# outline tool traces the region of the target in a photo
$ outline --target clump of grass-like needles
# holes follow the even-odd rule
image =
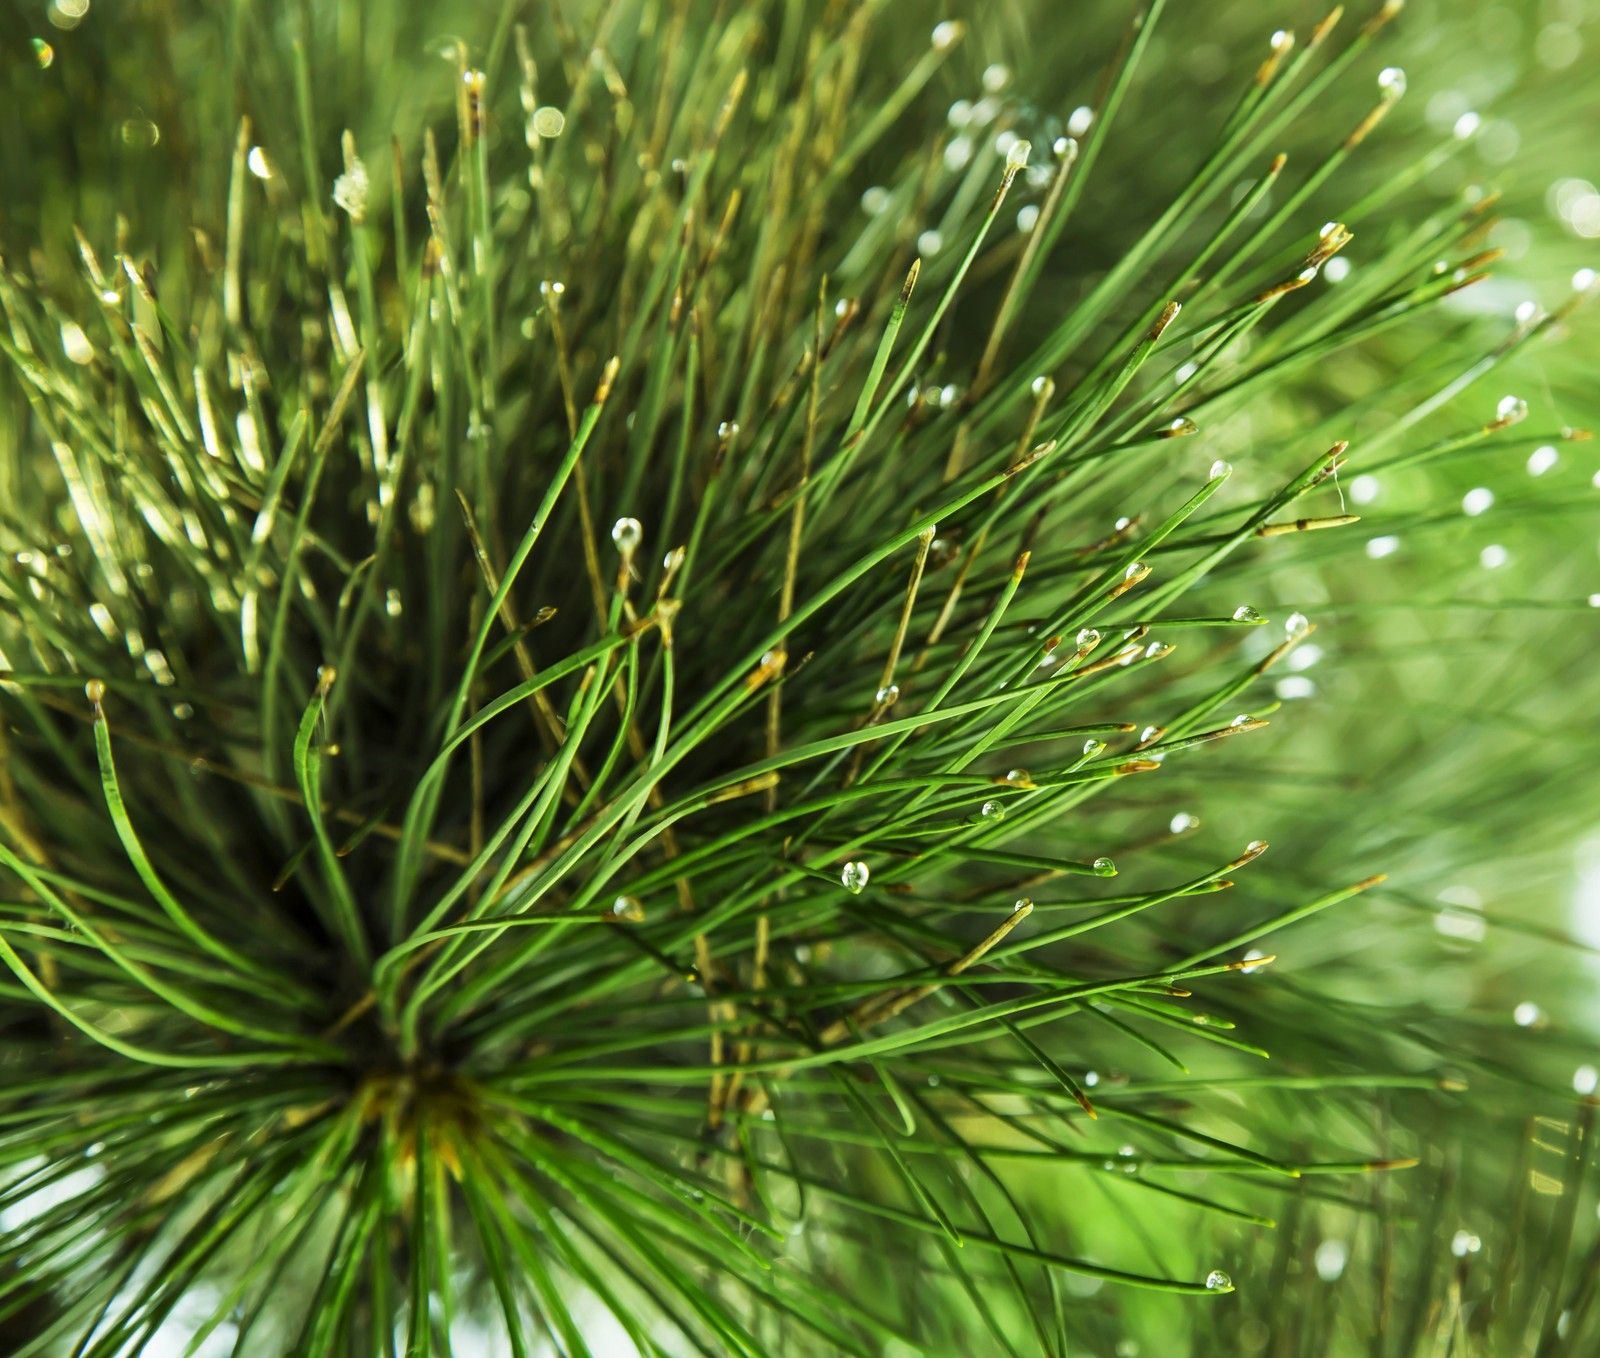
[[[929,90],[964,39],[954,21],[890,80],[872,57],[878,7],[741,6],[715,25],[668,6],[612,7],[585,33],[504,27],[484,50],[456,52],[454,117],[411,145],[364,145],[317,120],[317,87],[302,64],[292,110],[241,122],[224,205],[194,205],[203,286],[170,296],[136,239],[80,239],[77,285],[41,289],[15,261],[0,276],[4,367],[29,404],[3,534],[0,988],[0,1211],[32,1205],[0,1249],[0,1318],[21,1353],[134,1354],[178,1314],[195,1346],[226,1334],[237,1353],[462,1353],[482,1325],[513,1354],[597,1352],[600,1316],[641,1353],[1075,1352],[1075,1305],[1101,1283],[1215,1299],[1233,1290],[1222,1259],[1175,1247],[1166,1266],[1060,1204],[1077,1193],[1261,1228],[1308,1181],[1355,1184],[1413,1162],[1375,1127],[1339,1123],[1324,1144],[1289,1143],[1247,1110],[1364,1084],[1423,1100],[1460,1095],[1450,1067],[1274,1071],[1230,991],[1272,961],[1268,936],[1379,886],[1378,863],[1265,907],[1234,902],[1266,848],[1243,822],[1176,871],[1194,817],[1151,800],[1281,718],[1276,667],[1316,631],[1301,613],[1264,617],[1248,591],[1358,522],[1339,478],[1580,436],[1540,426],[1520,400],[1460,411],[1456,396],[1566,316],[1529,313],[1488,353],[1473,348],[1382,431],[1350,443],[1357,411],[1284,412],[1280,393],[1327,359],[1429,315],[1486,273],[1489,199],[1409,216],[1400,175],[1323,224],[1311,205],[1381,130],[1406,81],[1373,55],[1398,5],[1277,37],[1243,72],[1186,187],[1093,278],[1070,263],[1163,5],[1139,11],[1090,108],[1046,113],[1000,94],[950,135],[925,136]],[[1246,410],[1265,432],[1236,452],[1206,432]],[[1335,289],[1324,270],[1366,232],[1380,245]],[[1529,1302],[1506,1332],[1554,1334],[1555,1309]],[[1292,159],[1278,148],[1312,116],[1329,133]],[[860,1265],[889,1252],[918,1262],[888,1277]]]

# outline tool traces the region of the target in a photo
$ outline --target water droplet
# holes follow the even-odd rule
[[[1012,784],[1023,784],[1029,782],[1029,776],[1026,770],[1019,768],[1014,768],[1008,771],[1004,776],[1005,781]]]
[[[1324,1282],[1335,1282],[1343,1273],[1348,1259],[1348,1249],[1342,1241],[1329,1239],[1321,1242],[1314,1254],[1314,1266],[1318,1276]]]
[[[1080,138],[1085,135],[1094,122],[1094,110],[1085,104],[1074,109],[1069,116],[1066,124],[1067,132],[1071,137]]]
[[[1122,577],[1124,581],[1130,581],[1138,578],[1146,573],[1146,567],[1141,563],[1136,561],[1130,564],[1125,570]]]
[[[1044,374],[1034,377],[1030,385],[1030,391],[1036,397],[1043,397],[1053,389],[1053,380]]]
[[[1025,234],[1031,232],[1037,224],[1040,214],[1039,205],[1027,204],[1018,211],[1016,219],[1016,227],[1019,232]]]
[[[1310,678],[1300,675],[1289,675],[1277,681],[1274,686],[1274,692],[1280,700],[1291,701],[1314,697],[1316,693],[1316,684]]]
[[[1495,503],[1495,496],[1490,488],[1482,487],[1477,487],[1468,491],[1462,501],[1462,508],[1464,513],[1469,516],[1477,516],[1483,513]]]
[[[1028,898],[1019,898],[1014,903],[1012,909],[1012,913],[1017,913],[1025,910],[1032,906],[1032,900]]]
[[[251,174],[263,181],[270,180],[273,176],[273,169],[263,147],[258,145],[251,148],[247,157],[247,166]]]
[[[1204,1281],[1206,1289],[1214,1291],[1231,1291],[1233,1287],[1231,1279],[1227,1273],[1219,1269],[1213,1269],[1206,1276]]]
[[[385,613],[391,617],[399,617],[403,611],[403,603],[400,591],[395,588],[391,588],[386,591],[385,600]]]
[[[1479,554],[1480,564],[1484,569],[1498,569],[1504,566],[1509,562],[1510,556],[1509,551],[1501,544],[1489,544],[1482,549]]]
[[[1172,419],[1160,432],[1162,437],[1170,438],[1195,436],[1199,431],[1197,424],[1191,419],[1182,416]],[[1214,465],[1227,467],[1228,463],[1220,461]]]
[[[980,814],[984,819],[997,820],[1003,819],[1006,811],[1000,802],[993,800],[987,800],[980,806]]]
[[[1148,725],[1140,732],[1139,739],[1139,743],[1144,744],[1158,739],[1162,732],[1163,728],[1155,725]]]
[[[359,158],[352,158],[345,171],[335,179],[332,192],[333,201],[355,221],[360,222],[365,218],[370,182],[365,165]]]
[[[1198,827],[1200,823],[1198,818],[1187,812],[1179,812],[1172,817],[1169,823],[1170,834],[1177,835],[1187,833]]]
[[[965,25],[953,20],[945,20],[935,26],[931,35],[931,44],[937,50],[944,51],[953,46],[962,36]]]
[[[897,684],[892,683],[879,688],[875,691],[875,702],[880,706],[887,706],[892,704],[898,699],[900,690]]]
[[[1001,63],[993,63],[985,68],[981,77],[982,86],[987,92],[995,93],[1004,88],[1009,81],[1011,73],[1008,67]]]
[[[843,865],[840,878],[842,885],[853,894],[859,894],[867,885],[870,875],[870,869],[864,861],[852,860]]]
[[[964,99],[957,99],[949,108],[947,112],[947,120],[950,126],[957,128],[963,128],[971,120],[972,110],[972,101]]]
[[[1101,856],[1094,859],[1092,866],[1097,874],[1108,876],[1116,874],[1116,867],[1114,862],[1109,856]]]
[[[1256,839],[1249,842],[1246,847],[1246,852],[1253,856],[1258,856],[1268,848],[1266,841]]]
[[[540,138],[552,139],[561,135],[566,125],[566,118],[561,109],[546,104],[537,108],[531,118],[533,130]]]
[[[1543,445],[1533,450],[1527,461],[1527,471],[1534,476],[1541,476],[1554,467],[1559,460],[1559,454],[1553,446]]]
[[[1093,757],[1104,751],[1106,747],[1105,742],[1094,738],[1087,739],[1082,748],[1083,756],[1088,757]]]
[[[1388,103],[1397,100],[1405,94],[1407,87],[1407,79],[1403,69],[1391,66],[1385,68],[1380,72],[1377,82],[1382,95]]]
[[[30,40],[36,63],[40,69],[47,69],[52,65],[55,55],[53,46],[43,39],[36,37]]]
[[[1247,604],[1241,604],[1233,612],[1231,616],[1234,621],[1242,623],[1257,624],[1264,621],[1263,615],[1251,606]]]
[[[611,537],[618,551],[624,554],[629,554],[636,550],[642,540],[642,525],[636,518],[625,517],[617,519],[611,530]]]
[[[1062,136],[1056,138],[1052,145],[1052,149],[1057,158],[1070,162],[1076,159],[1079,147],[1076,139],[1069,136]]]
[[[1453,135],[1458,140],[1468,140],[1477,133],[1481,124],[1481,119],[1479,113],[1468,111],[1461,114],[1456,120],[1453,126]]]
[[[946,168],[953,172],[959,172],[970,162],[974,148],[972,138],[965,136],[959,136],[952,139],[945,148],[943,158]]]
[[[1225,478],[1231,475],[1233,468],[1231,463],[1222,459],[1218,459],[1212,463],[1209,473],[1209,479],[1214,480]]]
[[[1079,630],[1075,638],[1075,644],[1078,649],[1088,649],[1097,645],[1101,639],[1101,634],[1096,628],[1086,627]]]
[[[1290,614],[1285,621],[1285,632],[1290,637],[1300,636],[1307,632],[1310,626],[1310,621],[1304,613],[1297,611]]]
[[[124,144],[137,150],[147,150],[157,145],[160,139],[160,128],[152,121],[146,118],[132,118],[122,121],[119,134]]]
[[[1523,1001],[1516,1006],[1513,1012],[1514,1022],[1520,1027],[1531,1027],[1541,1022],[1544,1016],[1542,1011],[1538,1005],[1531,1001]]]
[[[891,196],[888,190],[880,186],[872,186],[863,191],[860,201],[862,209],[869,216],[881,215],[890,206]]]
[[[1239,727],[1248,724],[1255,719],[1249,714],[1242,713],[1235,716],[1230,723],[1230,727]]]
[[[1371,539],[1366,543],[1365,550],[1368,557],[1372,559],[1383,559],[1393,554],[1399,549],[1400,543],[1399,537],[1395,535],[1382,535]]]
[[[611,910],[612,916],[632,922],[642,922],[646,917],[643,905],[637,898],[629,895],[618,895],[614,900]]]
[[[1358,504],[1372,503],[1380,493],[1381,485],[1377,477],[1370,474],[1365,474],[1355,477],[1349,488],[1351,499]]]
[[[1174,649],[1173,645],[1158,641],[1151,641],[1145,647],[1143,653],[1144,658],[1148,660],[1157,660],[1171,653]]]
[[[1470,1254],[1478,1253],[1481,1248],[1481,1238],[1473,1233],[1464,1229],[1455,1231],[1451,1241],[1451,1253],[1458,1258],[1463,1258]]]
[[[94,348],[83,329],[73,321],[66,320],[61,323],[60,329],[63,351],[68,360],[77,365],[87,365],[93,361],[95,354]]]
[[[1031,143],[1023,139],[1018,139],[1009,146],[1005,153],[1005,162],[1007,167],[1011,169],[1020,169],[1026,167],[1031,153]]]
[[[1600,1087],[1600,1072],[1592,1065],[1585,1064],[1577,1067],[1573,1074],[1572,1081],[1573,1090],[1580,1095],[1588,1095],[1594,1093],[1597,1087]]]
[[[1585,292],[1593,288],[1600,277],[1594,269],[1585,267],[1575,271],[1571,278],[1571,285],[1574,290],[1580,292]]]
[[[87,700],[92,704],[98,705],[103,701],[106,690],[106,684],[100,679],[90,679],[85,683],[84,690]]]
[[[1322,273],[1327,282],[1334,284],[1343,282],[1349,275],[1352,269],[1351,261],[1342,255],[1327,260],[1322,267]]]
[[[1528,404],[1524,399],[1514,395],[1508,395],[1500,399],[1496,407],[1496,422],[1507,425],[1519,423],[1526,418],[1529,412]]]
[[[717,433],[720,440],[727,442],[737,437],[741,428],[740,424],[734,420],[726,420],[719,423]]]
[[[1526,326],[1532,323],[1540,314],[1540,309],[1537,303],[1530,299],[1518,304],[1514,312],[1514,318],[1519,325]]]
[[[565,294],[565,284],[558,280],[545,279],[540,282],[539,289],[542,297],[547,299],[558,298]]]
[[[1261,949],[1249,949],[1244,956],[1245,965],[1238,968],[1242,974],[1255,974],[1261,971],[1262,967],[1259,963],[1266,955]]]
[[[915,245],[919,254],[926,257],[938,254],[943,247],[943,237],[939,231],[932,229],[928,229],[919,234]]]
[[[1593,608],[1600,609],[1600,593],[1591,593],[1587,600],[1589,607]]]

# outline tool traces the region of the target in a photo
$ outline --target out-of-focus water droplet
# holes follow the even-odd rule
[[[1527,470],[1530,475],[1541,476],[1557,465],[1560,456],[1552,445],[1543,445],[1533,450],[1527,461]]]
[[[403,612],[403,603],[400,591],[395,588],[391,588],[386,591],[385,600],[385,613],[391,617],[399,617]]]
[[[984,69],[981,78],[983,89],[991,93],[997,93],[1009,83],[1011,74],[1009,68],[1002,63],[992,63]]]
[[[1454,1234],[1451,1241],[1451,1253],[1458,1258],[1463,1258],[1470,1254],[1478,1253],[1481,1248],[1481,1240],[1479,1236],[1465,1229],[1459,1229]]]
[[[538,286],[541,296],[547,300],[556,299],[564,295],[565,285],[561,280],[543,279]]]
[[[959,21],[945,20],[935,26],[931,34],[931,44],[937,50],[944,51],[952,47],[962,36],[965,27]]]
[[[1483,568],[1492,570],[1501,568],[1509,562],[1510,556],[1509,551],[1502,544],[1488,544],[1479,553],[1480,564]]]
[[[1016,219],[1017,230],[1024,234],[1031,232],[1037,224],[1040,214],[1040,206],[1033,204],[1027,204],[1018,211]]]
[[[1179,835],[1190,832],[1200,824],[1199,819],[1190,813],[1186,812],[1179,812],[1172,817],[1169,823],[1169,831],[1174,835]]]
[[[263,181],[270,180],[273,176],[273,169],[263,147],[258,145],[251,148],[247,157],[247,167],[252,175]]]
[[[1079,149],[1077,140],[1070,136],[1062,136],[1056,138],[1052,145],[1052,150],[1058,159],[1065,161],[1069,164],[1075,160]]]
[[[1310,621],[1304,613],[1295,610],[1285,620],[1285,632],[1290,637],[1296,637],[1304,634],[1310,628]]]
[[[1008,168],[1019,169],[1026,167],[1031,153],[1031,143],[1024,139],[1018,139],[1009,146],[1005,153],[1005,161]]]
[[[717,434],[720,440],[727,442],[737,437],[740,432],[741,426],[736,420],[724,420],[718,424]]]
[[[853,894],[858,894],[867,886],[870,876],[870,869],[864,861],[852,860],[843,865],[840,877],[842,885]]]
[[[70,361],[80,366],[90,364],[95,356],[94,348],[83,329],[73,321],[66,320],[61,323],[60,329],[63,352]]]
[[[1515,424],[1525,420],[1529,412],[1528,403],[1522,398],[1512,394],[1501,398],[1496,407],[1496,419],[1503,424]]]
[[[618,551],[625,554],[631,553],[637,549],[642,540],[642,525],[638,519],[631,517],[622,517],[615,521],[611,530],[611,538]]]
[[[942,250],[944,244],[942,234],[938,231],[931,228],[920,233],[917,239],[916,246],[918,253],[925,257],[936,255]]]
[[[880,706],[887,706],[893,703],[898,699],[900,690],[897,684],[891,684],[878,688],[875,693],[875,702]]]
[[[1259,962],[1267,956],[1261,949],[1249,949],[1244,956],[1245,965],[1239,968],[1242,974],[1256,974],[1263,969]]]
[[[1322,267],[1322,273],[1327,282],[1334,284],[1342,283],[1350,275],[1352,268],[1350,260],[1342,255],[1328,259]]]
[[[1231,463],[1222,459],[1218,459],[1212,463],[1209,472],[1209,479],[1214,480],[1225,478],[1231,475],[1233,468]]]
[[[1543,1018],[1543,1013],[1539,1006],[1531,1001],[1523,1001],[1518,1003],[1513,1011],[1514,1022],[1521,1027],[1531,1027],[1539,1023]]]
[[[1464,141],[1473,137],[1478,131],[1481,125],[1481,118],[1479,114],[1469,110],[1459,115],[1453,126],[1453,134],[1456,139]]]
[[[946,168],[953,172],[957,172],[965,168],[972,158],[974,147],[972,139],[966,136],[957,136],[946,145],[943,155],[943,160]]]
[[[1388,101],[1392,102],[1402,97],[1407,90],[1407,78],[1402,68],[1392,66],[1384,68],[1380,73],[1377,82],[1382,96]]]
[[[890,206],[891,196],[888,190],[880,186],[872,186],[863,191],[860,201],[862,209],[868,216],[879,216]]]
[[[1053,389],[1053,380],[1044,374],[1034,377],[1030,385],[1030,391],[1036,397],[1043,397]]]
[[[1574,290],[1580,292],[1585,292],[1594,287],[1600,276],[1595,269],[1586,267],[1575,271],[1571,278],[1571,285]]]
[[[55,53],[53,46],[44,39],[36,37],[31,40],[35,62],[40,69],[47,69],[53,64]]]
[[[1572,1081],[1573,1091],[1581,1095],[1588,1095],[1593,1093],[1600,1084],[1600,1073],[1594,1065],[1585,1064],[1577,1067],[1573,1074]]]
[[[1365,546],[1366,555],[1372,559],[1382,559],[1394,554],[1400,547],[1400,538],[1395,535],[1381,535],[1368,540]]]
[[[965,99],[959,99],[951,104],[947,112],[947,120],[950,126],[956,128],[963,128],[970,122],[972,114],[972,101]]]
[[[1314,1254],[1314,1266],[1319,1279],[1325,1282],[1337,1281],[1345,1269],[1348,1259],[1348,1249],[1342,1241],[1330,1239],[1321,1242]]]
[[[547,139],[559,137],[565,129],[566,119],[562,110],[553,106],[545,105],[537,108],[532,115],[532,127],[537,136]]]
[[[124,145],[136,150],[147,150],[157,145],[160,139],[160,129],[151,119],[141,117],[125,119],[120,126],[120,136]]]
[[[1231,616],[1234,621],[1242,623],[1257,624],[1264,621],[1263,615],[1250,605],[1241,603],[1233,612]]]
[[[171,708],[172,715],[179,720],[187,720],[193,717],[195,709],[191,703],[180,701],[173,704]]]
[[[1355,477],[1350,485],[1349,492],[1352,500],[1359,504],[1372,503],[1378,496],[1382,487],[1378,478],[1370,474],[1365,474]]]
[[[332,195],[334,203],[355,221],[360,222],[365,218],[370,182],[365,165],[359,158],[352,158],[347,168],[334,181]]]
[[[1468,491],[1462,501],[1462,509],[1466,515],[1475,517],[1487,511],[1495,503],[1495,496],[1489,488],[1477,487]]]
[[[1074,109],[1068,117],[1066,126],[1068,134],[1075,138],[1081,138],[1089,129],[1092,125],[1094,120],[1094,110],[1085,104]]]
[[[1232,1280],[1227,1273],[1219,1269],[1213,1269],[1205,1276],[1205,1286],[1208,1290],[1217,1291],[1232,1291]]]

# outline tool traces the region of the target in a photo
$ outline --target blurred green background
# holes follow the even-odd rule
[[[1170,848],[1169,861],[1199,863],[1246,830],[1274,843],[1268,889],[1288,901],[1366,872],[1390,872],[1388,888],[1285,936],[1247,1011],[1217,1003],[1296,1069],[1454,1071],[1469,1091],[1394,1102],[1379,1090],[1366,1103],[1239,1099],[1240,1133],[1279,1117],[1285,1145],[1330,1159],[1377,1139],[1423,1163],[1362,1191],[1285,1188],[1274,1233],[1112,1195],[1083,1205],[1103,1252],[1223,1261],[1242,1288],[1215,1306],[1120,1291],[1078,1281],[1090,1352],[1109,1354],[1504,1353],[1494,1317],[1525,1305],[1560,1324],[1543,1255],[1572,1213],[1575,1256],[1600,1239],[1595,1174],[1563,1177],[1600,1054],[1600,445],[1562,434],[1600,426],[1600,326],[1593,308],[1575,314],[1565,344],[1535,346],[1419,425],[1418,443],[1491,413],[1508,392],[1526,398],[1536,439],[1377,479],[1361,472],[1361,437],[1388,429],[1395,409],[1451,380],[1462,348],[1414,326],[1332,360],[1270,401],[1204,430],[1202,455],[1226,456],[1247,475],[1251,449],[1277,432],[1349,408],[1352,460],[1341,487],[1363,524],[1285,555],[1256,606],[1305,610],[1321,629],[1277,687],[1287,715],[1249,749],[1211,760],[1185,806],[1202,824]],[[201,285],[215,266],[239,118],[291,183],[338,173],[338,145],[301,146],[293,116],[293,42],[305,41],[319,125],[351,128],[361,146],[413,145],[422,126],[452,114],[449,51],[502,51],[513,22],[581,25],[591,5],[243,0],[6,0],[0,11],[0,254],[52,292],[82,289],[72,232],[148,260],[172,297]],[[1451,299],[1447,328],[1495,344],[1513,329],[1520,304],[1560,305],[1579,270],[1600,267],[1600,7],[1588,0],[1413,0],[1383,39],[1382,59],[1407,70],[1407,98],[1314,207],[1334,220],[1353,198],[1433,157],[1405,201],[1414,211],[1498,190],[1495,278]],[[1305,31],[1325,10],[1289,0],[1173,3],[1112,149],[1050,278],[1065,301],[1088,284],[1191,174],[1209,129],[1277,26]],[[910,137],[983,135],[957,107],[990,98],[1046,133],[1087,101],[1132,12],[1123,0],[1040,3],[887,0],[873,58],[894,73],[926,49],[928,27],[947,14],[966,18],[968,39],[905,116]],[[1285,140],[1291,158],[1344,133],[1366,90]],[[28,422],[16,390],[0,381],[0,443],[24,441]],[[1174,810],[1171,786],[1152,792],[1144,833],[1159,836]],[[983,75],[1000,63],[1010,77],[988,94]],[[5,455],[3,475],[27,476],[24,459]],[[693,6],[712,24],[732,6]],[[871,187],[870,157],[851,193]],[[1362,268],[1360,234],[1345,257]]]

